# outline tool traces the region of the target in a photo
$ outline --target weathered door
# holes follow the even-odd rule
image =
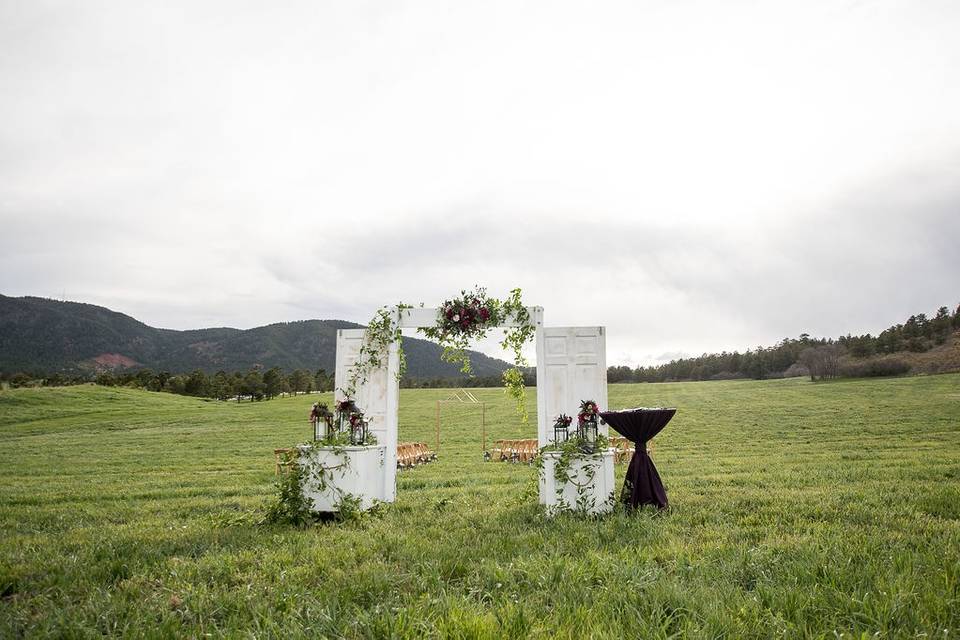
[[[575,422],[581,400],[595,400],[602,410],[607,410],[607,389],[605,332],[604,327],[545,327],[538,333],[537,346],[537,367],[538,439],[541,447],[553,440],[552,426],[557,415],[564,413],[573,417]],[[607,434],[607,427],[601,424],[600,432]]]
[[[385,480],[384,495],[389,503],[395,500],[397,430],[396,425],[396,409],[390,412],[390,399],[395,402],[398,395],[399,387],[396,377],[389,372],[389,363],[385,362],[383,367],[370,372],[366,381],[359,384],[353,399],[358,407],[369,421],[369,429],[376,436],[378,443],[385,446]],[[364,329],[340,329],[337,335],[336,363],[335,368],[335,399],[339,401],[345,398],[344,388],[347,387],[350,371],[357,361],[364,334]],[[391,357],[395,357],[395,347],[391,352]]]

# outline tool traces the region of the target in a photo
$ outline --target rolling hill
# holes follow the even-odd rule
[[[287,370],[302,368],[314,371],[319,368],[334,371],[336,330],[362,326],[342,320],[311,320],[280,323],[244,330],[232,328],[212,328],[182,331],[151,327],[127,315],[94,305],[32,297],[11,297],[0,295],[0,372],[74,373],[147,367],[177,373],[200,369],[206,372],[244,370],[256,365],[281,367]],[[420,378],[460,378],[459,366],[441,361],[442,348],[426,339],[406,338],[403,343],[408,362],[408,376]],[[508,363],[471,351],[472,365],[476,376],[496,375],[508,367]]]

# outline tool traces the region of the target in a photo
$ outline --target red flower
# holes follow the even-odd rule
[[[486,307],[482,307],[479,311],[479,315],[482,321],[485,321],[489,319],[490,313],[489,311]]]

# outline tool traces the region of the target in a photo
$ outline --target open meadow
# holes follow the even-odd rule
[[[534,467],[482,461],[478,409],[445,406],[439,462],[399,473],[397,502],[376,515],[303,529],[257,524],[274,492],[273,450],[308,439],[307,414],[317,395],[236,404],[117,388],[83,387],[0,391],[0,638],[126,636],[559,638],[776,637],[956,637],[960,632],[960,374],[811,384],[806,380],[610,385],[610,407],[676,405],[680,411],[654,443],[653,455],[673,505],[668,512],[617,513],[601,519],[543,518],[537,504]],[[451,390],[403,390],[400,405],[400,440],[433,442],[435,402]],[[521,428],[502,389],[478,389],[473,392],[487,403],[488,438],[535,437],[535,424]],[[535,393],[528,389],[528,408],[535,416]]]

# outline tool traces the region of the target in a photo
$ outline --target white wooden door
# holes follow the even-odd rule
[[[353,399],[358,407],[369,421],[369,429],[376,436],[378,443],[385,446],[385,481],[384,494],[386,501],[391,502],[395,499],[397,437],[397,412],[395,406],[391,412],[390,400],[395,404],[399,389],[399,385],[395,375],[390,374],[388,361],[382,368],[370,372],[366,381],[359,384]],[[347,386],[351,369],[357,361],[364,334],[364,329],[340,329],[337,334],[337,343],[335,373],[335,399],[339,401],[345,398],[344,390]],[[391,359],[395,358],[395,346],[390,353]]]
[[[607,385],[605,331],[604,327],[545,327],[538,333],[537,349],[538,440],[541,447],[552,441],[552,426],[556,417],[562,412],[576,419],[581,400],[595,400],[602,410],[607,410]],[[601,433],[607,434],[607,425],[600,425]]]

